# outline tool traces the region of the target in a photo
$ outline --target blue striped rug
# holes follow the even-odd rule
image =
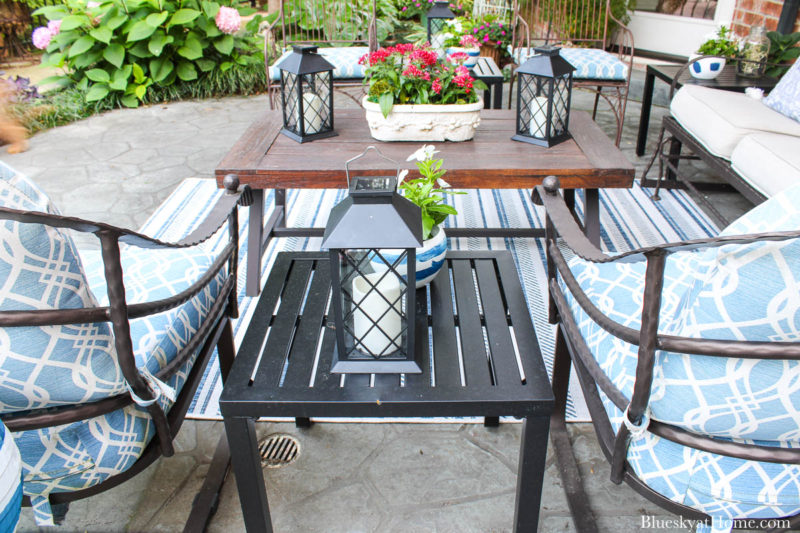
[[[661,202],[651,202],[649,189],[642,189],[637,182],[632,189],[600,191],[602,238],[605,250],[620,251],[652,244],[716,235],[718,229],[687,195],[680,191],[662,191]],[[554,328],[547,323],[545,254],[542,239],[486,238],[460,238],[449,240],[450,249],[509,249],[514,256],[537,333],[542,353],[548,368],[552,367]],[[449,217],[448,226],[522,227],[527,226],[543,227],[543,209],[530,203],[530,190],[470,190],[469,194],[453,196],[452,202],[459,212],[458,217]],[[141,231],[161,239],[177,239],[188,233],[212,206],[219,192],[213,180],[187,179],[181,183],[145,224]],[[291,190],[287,192],[288,225],[307,226],[324,226],[331,208],[344,196],[344,190]],[[190,417],[198,419],[220,419],[218,400],[221,390],[218,367],[215,362],[209,366],[190,409]],[[278,251],[319,250],[320,238],[294,238],[274,239],[264,257],[263,272],[268,273]],[[255,307],[255,299],[244,296],[244,268],[239,269],[240,317],[235,324],[235,339],[238,346]],[[576,380],[572,380],[571,400],[568,406],[569,420],[588,420],[588,414]],[[246,250],[247,209],[240,208],[240,237],[242,264]],[[225,232],[220,232],[218,237],[206,245],[212,249],[219,246]],[[272,209],[272,192],[268,190],[265,212]],[[577,195],[578,210],[582,209],[582,195]]]

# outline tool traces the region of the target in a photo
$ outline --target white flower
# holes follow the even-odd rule
[[[416,160],[421,162],[432,158],[434,154],[439,153],[439,151],[436,151],[434,145],[423,145],[422,147],[410,155],[407,159],[407,161],[411,161]]]
[[[440,177],[437,181],[439,186],[442,188],[448,188],[452,186]]]
[[[399,172],[397,181],[398,187],[402,181],[408,175],[409,171],[408,169],[404,169]]]
[[[756,87],[749,87],[745,89],[745,94],[749,97],[757,100],[761,100],[764,96],[764,90]]]

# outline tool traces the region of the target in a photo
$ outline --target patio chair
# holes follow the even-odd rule
[[[0,332],[0,417],[12,433],[22,456],[25,504],[32,506],[38,524],[53,525],[67,509],[65,504],[113,487],[137,474],[160,456],[173,456],[173,439],[177,434],[205,367],[217,347],[222,374],[226,375],[235,355],[230,318],[236,316],[237,205],[248,205],[251,198],[248,187],[239,188],[237,179],[231,176],[213,209],[186,238],[172,244],[114,226],[61,215],[34,182],[0,162]],[[77,250],[68,230],[95,234],[101,250]],[[219,254],[212,254],[199,245],[221,229]]]
[[[270,109],[274,109],[280,92],[280,70],[274,67],[291,51],[292,45],[319,45],[318,53],[335,66],[333,73],[334,89],[363,88],[364,68],[358,61],[366,54],[376,50],[378,41],[378,29],[376,15],[376,0],[365,2],[348,2],[344,0],[281,0],[277,19],[265,29],[265,61]],[[358,98],[343,90],[342,92],[360,104]],[[369,6],[369,11],[360,10],[357,6]]]
[[[729,531],[732,518],[787,518],[793,528],[800,524],[800,296],[800,185],[790,188],[751,210],[715,237],[653,246],[608,256],[590,243],[583,235],[559,193],[557,179],[549,176],[535,192],[546,208],[550,320],[557,326],[553,382],[557,410],[550,424],[557,460],[577,530],[584,532],[597,531],[581,483],[565,424],[565,405],[572,361],[585,397],[602,451],[611,465],[611,482],[628,484],[641,495],[688,520],[714,520],[715,531]]]
[[[532,0],[521,6],[519,0],[515,0],[512,39],[512,73],[508,105],[511,109],[516,67],[534,53],[534,46],[547,45],[561,45],[561,55],[576,68],[573,77],[573,87],[586,89],[595,92],[593,120],[596,116],[599,101],[601,97],[609,104],[617,125],[615,142],[618,147],[621,139],[633,64],[634,48],[633,34],[611,13],[611,0],[578,0],[574,1]],[[585,20],[593,22],[576,23],[576,21]]]

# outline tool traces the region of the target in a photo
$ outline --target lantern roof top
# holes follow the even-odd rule
[[[428,18],[450,19],[455,18],[455,14],[450,10],[449,6],[449,2],[445,1],[436,1],[432,7],[428,11],[426,15],[427,19]]]
[[[531,56],[521,65],[517,69],[517,73],[528,74],[540,76],[555,77],[563,76],[576,70],[577,69],[559,54],[560,48],[553,46],[541,46],[534,49],[536,55]]]
[[[292,53],[286,56],[276,67],[281,70],[300,75],[333,70],[336,67],[317,53],[318,46],[308,45],[293,45],[293,49]]]
[[[397,179],[393,176],[360,176],[352,179],[350,185],[350,194],[332,209],[323,237],[321,247],[325,249],[384,248],[415,248],[422,245],[422,224],[420,208],[396,192]]]

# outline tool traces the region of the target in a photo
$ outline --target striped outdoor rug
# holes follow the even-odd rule
[[[662,191],[662,201],[650,201],[650,190],[641,188],[637,182],[632,189],[600,191],[600,199],[603,248],[609,251],[622,251],[650,244],[711,236],[718,232],[716,227],[684,192],[678,191]],[[545,361],[549,370],[552,365],[554,330],[547,322],[545,253],[542,239],[463,238],[449,240],[450,249],[509,249],[514,255]],[[452,226],[543,227],[544,210],[530,202],[530,190],[471,190],[468,194],[451,197],[460,214],[447,222]],[[188,233],[212,206],[219,192],[213,180],[187,179],[165,201],[142,228],[145,233],[162,239],[176,239]],[[300,226],[324,226],[330,210],[346,193],[342,190],[287,190],[288,224]],[[198,419],[220,419],[217,401],[222,390],[218,368],[215,361],[208,369],[190,409],[189,416]],[[274,239],[264,258],[263,272],[267,274],[278,251],[319,250],[320,238],[286,238]],[[238,346],[255,306],[255,299],[244,296],[245,268],[239,268],[240,317],[235,324],[235,337]],[[568,414],[571,420],[589,420],[578,384],[573,379]],[[246,248],[247,209],[240,208],[240,238],[242,265]],[[268,191],[265,212],[272,209],[272,192]],[[578,210],[582,209],[580,192],[577,196]],[[218,246],[219,238],[207,246]]]

